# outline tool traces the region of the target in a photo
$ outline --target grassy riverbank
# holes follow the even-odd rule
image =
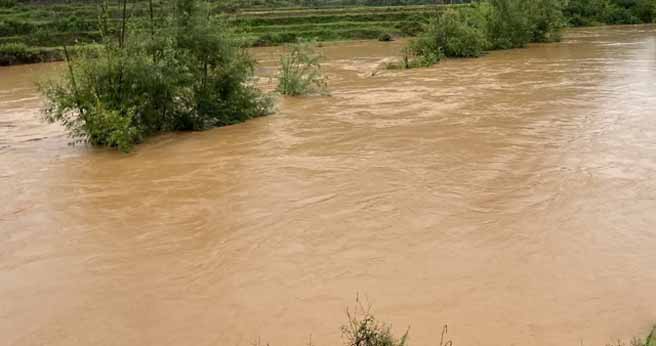
[[[321,41],[369,39],[378,39],[382,37],[404,37],[418,35],[430,18],[450,7],[461,10],[469,7],[470,0],[453,1],[454,5],[441,5],[443,1],[425,0],[385,1],[363,0],[279,1],[234,0],[230,2],[213,2],[210,8],[210,15],[224,18],[236,29],[236,33],[245,46],[262,46],[283,44],[296,41],[300,38]],[[101,42],[101,37],[98,22],[98,2],[78,0],[69,2],[56,1],[36,2],[26,2],[14,0],[0,0],[0,65],[50,61],[63,59],[61,47],[65,45],[80,45]],[[652,22],[656,19],[656,0],[570,0],[563,10],[567,25],[578,26],[609,24],[632,24]],[[147,18],[151,12],[147,2],[130,3],[128,14],[132,21]],[[118,21],[122,14],[118,4],[113,2],[108,8],[109,21]],[[160,0],[153,2],[155,16],[167,10]]]
[[[428,18],[447,7],[455,7],[467,5],[433,5],[433,0],[424,0],[412,5],[386,6],[363,6],[354,1],[355,5],[347,5],[337,2],[322,2],[323,7],[287,6],[281,2],[270,4],[266,7],[256,2],[227,5],[220,3],[212,3],[210,11],[212,16],[221,17],[236,29],[236,33],[246,46],[266,46],[298,41],[299,38],[324,41],[364,39],[376,39],[387,34],[396,37],[416,35]],[[63,45],[75,45],[95,43],[102,39],[98,25],[98,7],[95,2],[75,1],[64,3],[42,3],[22,2],[8,3],[0,7],[0,50],[5,52],[0,59],[0,65],[46,61],[62,59],[61,49]],[[128,12],[131,21],[147,18],[150,14],[147,2],[131,3]],[[108,9],[110,21],[118,21],[122,13],[118,5],[114,2]],[[154,6],[155,15],[167,10],[161,1],[155,1]],[[22,45],[18,50],[16,44]]]

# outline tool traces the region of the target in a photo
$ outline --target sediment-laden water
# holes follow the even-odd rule
[[[310,337],[316,346],[338,345],[345,307],[353,303],[357,294],[367,297],[379,319],[391,322],[398,334],[410,326],[410,345],[437,345],[442,324],[447,323],[456,345],[596,345],[645,333],[656,320],[656,26],[633,26],[572,30],[561,44],[534,45],[527,49],[495,52],[477,60],[449,60],[432,68],[407,71],[378,71],[378,66],[396,55],[402,43],[361,42],[325,46],[331,97],[281,98],[277,114],[238,125],[204,132],[167,135],[146,142],[129,155],[69,144],[61,127],[38,120],[40,100],[32,81],[50,74],[58,64],[0,68],[0,345],[249,345],[256,340],[276,346],[305,345]],[[270,74],[276,60],[275,49],[255,51],[263,63],[262,74]]]

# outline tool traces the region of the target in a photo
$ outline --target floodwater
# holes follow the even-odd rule
[[[40,101],[31,81],[49,75],[58,65],[18,66],[0,70],[0,345],[250,345],[258,340],[276,346],[306,345],[310,337],[316,346],[339,345],[345,307],[354,304],[356,295],[370,303],[377,318],[390,322],[398,335],[410,326],[410,345],[438,345],[442,324],[449,324],[449,336],[458,345],[599,345],[644,334],[656,320],[656,26],[629,26],[571,30],[562,43],[498,52],[476,60],[451,60],[429,69],[376,72],[379,65],[395,56],[402,43],[359,42],[323,47],[332,96],[281,98],[276,115],[206,132],[165,135],[149,141],[128,154],[70,145],[61,127],[38,121]],[[276,50],[264,49],[255,52],[265,66],[259,73],[270,73]]]

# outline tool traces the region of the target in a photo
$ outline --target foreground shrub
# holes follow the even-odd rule
[[[111,27],[105,13],[101,18],[100,26],[104,37],[100,50],[83,50],[74,56],[67,54],[68,68],[63,78],[43,84],[41,88],[46,97],[45,118],[50,121],[62,123],[76,141],[117,148],[126,151],[146,137],[163,131],[198,130],[237,123],[270,112],[270,102],[252,84],[254,63],[222,23],[208,18],[206,9],[195,0],[177,0],[167,4],[169,14],[143,23],[128,23],[125,16],[117,28]]]
[[[369,308],[364,308],[358,301],[355,307],[352,311],[347,308],[347,323],[341,327],[342,337],[346,346],[403,346],[407,345],[408,330],[399,338],[394,337],[391,331],[391,327],[383,323],[377,321],[371,313]]]
[[[327,89],[327,83],[321,71],[320,61],[322,57],[315,49],[313,42],[302,41],[285,46],[286,51],[281,57],[277,91],[284,95],[296,96],[314,93],[325,93]]]

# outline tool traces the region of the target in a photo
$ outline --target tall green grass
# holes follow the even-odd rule
[[[278,75],[278,84],[277,91],[284,95],[295,96],[316,93],[327,93],[327,82],[321,71],[320,61],[322,57],[316,50],[313,42],[302,40],[296,43],[287,45],[285,51],[280,60],[280,69]]]

